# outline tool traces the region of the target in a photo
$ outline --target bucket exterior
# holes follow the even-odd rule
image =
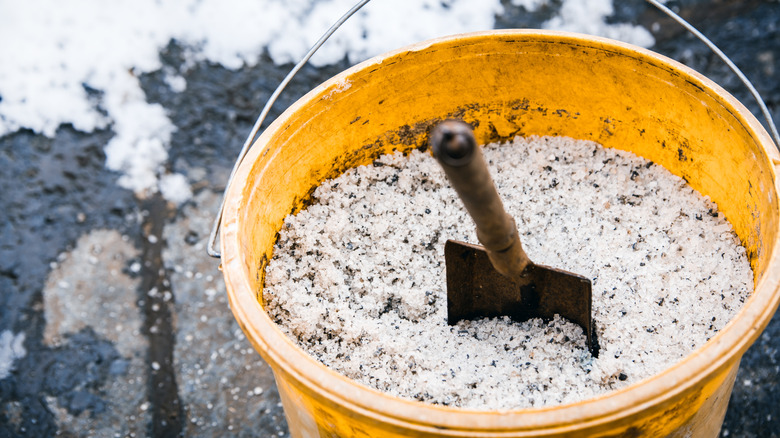
[[[262,135],[244,159],[227,194],[222,226],[222,266],[233,314],[257,350],[273,368],[293,437],[525,436],[717,436],[741,357],[768,323],[780,301],[780,272],[777,168],[780,158],[765,130],[741,104],[714,83],[678,63],[644,49],[595,37],[548,31],[491,31],[443,38],[411,46],[361,63],[314,89],[288,109]],[[747,252],[754,272],[754,292],[734,319],[711,340],[668,370],[618,391],[577,403],[541,408],[500,411],[476,411],[429,405],[393,397],[359,384],[337,374],[307,355],[282,333],[263,311],[262,292],[265,268],[286,215],[298,211],[316,186],[350,167],[367,164],[382,153],[424,147],[433,123],[453,116],[475,125],[475,135],[480,143],[512,139],[516,135],[563,135],[633,152],[663,166],[712,199],[734,227]]]

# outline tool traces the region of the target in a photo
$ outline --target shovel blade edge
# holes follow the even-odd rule
[[[583,327],[589,351],[595,358],[599,354],[591,314],[592,285],[588,278],[562,270],[541,265],[530,265],[521,278],[513,279],[504,276],[494,269],[483,246],[448,240],[445,245],[448,313],[448,324],[454,325],[463,320],[472,320],[487,317],[509,316],[514,321],[521,322],[534,318],[541,318],[546,321],[553,319],[556,314]]]

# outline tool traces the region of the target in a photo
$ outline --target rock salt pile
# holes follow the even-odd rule
[[[596,360],[588,353],[581,328],[565,320],[515,322],[502,318],[462,322],[453,327],[446,324],[446,288],[443,246],[447,238],[477,243],[474,225],[432,156],[418,151],[381,157],[372,165],[356,168],[322,184],[313,195],[314,204],[286,220],[267,269],[264,296],[270,317],[303,349],[329,367],[365,385],[409,399],[474,409],[508,409],[574,402],[629,385],[669,367],[707,341],[726,325],[752,291],[752,273],[744,249],[716,205],[661,167],[633,154],[563,137],[531,137],[485,147],[484,153],[508,212],[516,218],[525,250],[533,261],[589,276],[593,283],[593,315],[602,351]]]

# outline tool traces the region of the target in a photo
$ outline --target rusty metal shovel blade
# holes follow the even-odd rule
[[[453,325],[462,320],[471,320],[487,317],[509,316],[514,321],[521,322],[534,318],[553,319],[556,314],[581,326],[585,334],[589,350],[595,358],[598,354],[598,346],[595,338],[591,317],[591,281],[583,276],[543,265],[534,264],[526,268],[523,276],[512,280],[495,270],[484,247],[463,242],[448,240],[445,245],[445,253],[448,311],[448,324]]]
[[[591,317],[591,284],[588,278],[557,269],[535,264],[529,258],[523,249],[515,221],[505,210],[470,126],[462,121],[448,120],[439,124],[432,130],[430,141],[433,153],[475,224],[478,238],[483,247],[449,240],[445,246],[448,305],[448,323],[452,325],[463,319],[474,319],[485,317],[508,316],[519,322],[538,317],[549,320],[557,314],[581,326],[586,337],[588,349],[594,357],[599,354]]]

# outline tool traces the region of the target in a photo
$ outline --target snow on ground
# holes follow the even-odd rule
[[[26,355],[26,351],[23,345],[25,337],[24,333],[14,334],[10,330],[5,330],[0,335],[0,380],[6,378],[14,368],[14,362]]]
[[[107,168],[120,172],[119,184],[141,195],[159,191],[174,203],[185,202],[191,195],[185,176],[166,174],[167,147],[176,129],[160,105],[147,103],[137,75],[162,68],[158,53],[173,38],[187,48],[189,65],[206,59],[232,69],[255,64],[265,48],[275,63],[296,62],[332,23],[356,2],[352,0],[115,0],[108,2],[97,0],[30,0],[23,2],[0,0],[0,93],[0,136],[26,128],[52,138],[60,125],[69,124],[84,133],[110,126],[115,135],[105,147]],[[442,35],[493,28],[496,14],[503,12],[500,0],[374,0],[341,28],[310,62],[323,66],[346,58],[354,62],[410,43]],[[548,21],[543,27],[598,34],[646,46],[653,45],[652,36],[643,28],[626,24],[607,24],[604,19],[612,13],[612,0],[564,0],[560,15]],[[169,72],[166,82],[175,93],[186,90],[186,82],[179,72]],[[533,11],[550,0],[512,0],[514,4]]]
[[[641,27],[625,23],[619,23],[611,24],[604,20],[614,12],[612,0],[587,1],[583,0],[564,0],[559,15],[542,24],[544,28],[596,35],[632,43],[644,47],[651,47],[655,41],[649,31]],[[527,2],[535,0],[523,0]]]

